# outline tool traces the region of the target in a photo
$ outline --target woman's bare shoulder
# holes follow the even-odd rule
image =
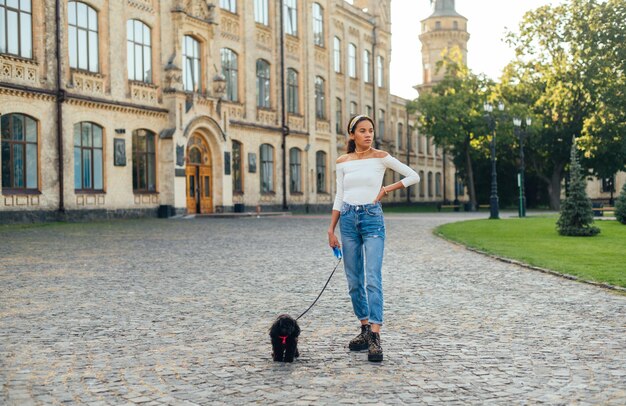
[[[373,150],[373,157],[376,158],[384,158],[390,155],[389,154],[389,153],[385,151],[374,149]]]
[[[336,162],[337,164],[345,162],[351,160],[351,156],[349,154],[345,154],[337,158]]]

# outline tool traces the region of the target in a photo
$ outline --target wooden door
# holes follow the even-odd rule
[[[199,187],[200,213],[209,213],[213,212],[212,189],[212,173],[211,166],[207,165],[199,166],[199,176],[198,174]]]
[[[198,185],[198,166],[192,165],[186,165],[186,174],[187,192],[186,196],[187,206],[187,214],[194,214],[198,212],[198,198],[199,194]]]

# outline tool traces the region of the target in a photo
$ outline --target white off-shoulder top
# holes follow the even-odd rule
[[[411,168],[390,155],[380,158],[371,158],[359,160],[350,160],[336,164],[337,191],[333,207],[333,210],[340,210],[343,202],[353,205],[360,205],[373,203],[381,188],[385,171],[388,168],[393,170],[405,176],[401,181],[406,188],[420,181],[419,175]]]

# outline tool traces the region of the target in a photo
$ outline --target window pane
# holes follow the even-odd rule
[[[154,135],[150,134],[149,133],[146,137],[147,151],[151,153],[154,153],[155,151],[155,142]]]
[[[32,58],[32,39],[31,16],[28,14],[22,13],[21,24],[21,56],[25,58]]]
[[[0,145],[2,145],[2,187],[6,188],[11,187],[11,160],[10,155],[11,151],[10,144],[5,142]]]
[[[90,147],[92,146],[91,131],[91,124],[87,123],[83,123],[82,126],[81,132],[82,136],[82,146],[85,147]]]
[[[100,148],[102,148],[102,128],[96,125],[92,125],[93,137],[93,147]]]
[[[26,144],[26,162],[27,166],[26,171],[27,176],[26,183],[26,187],[31,189],[35,189],[38,187],[37,180],[37,163],[38,165],[37,156],[37,144]]]
[[[148,157],[148,168],[147,166],[148,174],[148,190],[153,191],[157,190],[156,189],[155,176],[155,158],[154,154],[148,154],[147,159]]]
[[[17,8],[19,7],[18,4],[19,1],[17,0],[7,0],[6,2],[7,6],[15,8]]]
[[[97,31],[98,29],[97,18],[97,14],[94,9],[90,8],[88,8],[88,14],[89,24],[88,26],[90,30]]]
[[[127,60],[128,78],[131,80],[136,80],[134,73],[135,71],[134,49],[133,42],[129,41],[127,41]]]
[[[3,26],[1,29],[0,27],[0,53],[6,53],[7,51],[6,36],[6,32]],[[5,9],[2,7],[0,7],[0,21],[2,21],[2,25],[6,21],[5,16]]]
[[[13,170],[14,182],[13,187],[20,188],[24,188],[24,171],[23,152],[24,152],[22,144],[13,144]]]
[[[143,32],[142,23],[136,20],[134,22],[133,20],[134,26],[134,41],[137,43],[142,44],[143,42]]]
[[[81,145],[81,124],[75,124],[74,127],[74,146],[80,147]]]
[[[134,47],[135,65],[135,69],[134,76],[135,80],[142,80],[143,76],[143,68],[142,64],[143,60],[142,55],[142,47],[139,45],[135,44]]]
[[[28,117],[25,117],[26,127],[26,141],[31,142],[37,142],[37,125],[36,121]]]
[[[139,174],[138,183],[138,188],[141,190],[145,190],[146,188],[147,181],[146,176],[146,158],[145,154],[140,154],[137,156],[138,166],[138,176]]]
[[[78,26],[83,28],[87,28],[87,8],[86,4],[79,2],[76,3],[77,9],[77,24]]]
[[[204,181],[204,196],[206,197],[210,197],[210,180],[209,176],[205,176],[203,177]]]
[[[31,0],[21,0],[20,3],[20,9],[24,11],[29,12],[31,11]]]
[[[94,186],[93,184],[94,189],[101,190],[103,189],[103,170],[102,153],[102,149],[94,149],[93,153],[94,153],[93,161],[94,173]]]
[[[82,149],[83,163],[83,185],[85,189],[90,189],[93,187],[92,184],[91,160],[91,149]]]
[[[87,32],[84,30],[78,30],[78,68],[82,69],[87,70],[88,66],[87,61],[88,61],[87,52]]]
[[[68,31],[69,52],[69,56],[70,66],[74,68],[78,67],[77,63],[77,37],[76,28],[72,26],[69,26]]]
[[[75,2],[71,2],[69,3],[68,4],[68,16],[69,24],[76,25],[77,21],[76,12],[76,4]]]
[[[18,37],[18,14],[13,11],[7,10],[7,28],[8,52],[12,54],[18,54],[19,50]]]
[[[127,40],[132,41],[133,41],[134,37],[133,22],[133,20],[128,20],[127,23]]]
[[[150,28],[146,25],[144,23],[143,28],[143,44],[148,45],[152,44],[151,43],[150,32]]]
[[[144,75],[143,77],[145,82],[151,83],[152,79],[151,74],[151,50],[149,47],[145,47],[144,50],[144,63],[143,65]]]
[[[98,72],[98,38],[97,33],[90,31],[89,34],[89,70],[92,72]]]
[[[80,148],[74,148],[74,169],[75,181],[74,188],[77,189],[82,189],[82,180],[81,159],[82,157]]]
[[[23,117],[22,115],[16,114],[12,116],[13,130],[13,140],[19,141],[23,141],[24,139]]]

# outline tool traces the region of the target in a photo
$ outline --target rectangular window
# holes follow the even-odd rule
[[[297,0],[283,0],[284,8],[283,12],[284,18],[284,23],[285,33],[289,35],[296,36],[298,35],[298,31],[297,16]]]
[[[380,87],[384,87],[384,58],[381,56],[377,56],[377,86]]]
[[[378,124],[379,140],[383,140],[385,137],[385,111],[381,109],[379,111]]]
[[[16,55],[28,59],[32,58],[32,21],[31,0],[23,0],[19,2],[16,0],[0,0],[0,53],[6,53]]]
[[[243,187],[242,176],[243,170],[242,163],[242,144],[237,141],[232,141],[232,166],[233,188],[233,192],[239,193],[243,193]]]
[[[290,148],[290,193],[302,193],[301,180],[301,150],[297,148]]]
[[[341,60],[342,56],[341,47],[341,41],[338,37],[334,37],[334,71],[338,73],[341,73]]]
[[[371,81],[371,52],[368,50],[364,50],[363,57],[363,78],[366,83],[370,83]]]
[[[315,90],[316,112],[316,118],[321,119],[326,119],[325,96],[325,81],[322,77],[317,76],[315,80]]]
[[[254,8],[255,22],[268,26],[269,24],[268,0],[254,0]]]
[[[313,3],[313,29],[314,45],[322,47],[324,46],[324,27],[323,10],[319,3]]]
[[[70,1],[68,4],[68,40],[70,67],[95,72],[99,72],[99,48],[97,11],[83,2]]]
[[[299,108],[298,73],[294,69],[290,68],[287,71],[287,109],[288,113],[293,114],[299,114]]]
[[[274,186],[273,182],[274,176],[274,163],[273,159],[274,149],[271,145],[267,144],[263,144],[260,149],[261,171],[261,193],[270,193],[274,191]]]
[[[316,154],[316,162],[317,184],[317,193],[326,193],[326,153],[322,151],[318,151]]]
[[[236,0],[220,0],[220,8],[221,8],[228,11],[232,13],[236,13],[237,11],[236,4]]]
[[[340,98],[336,98],[336,119],[335,117],[336,123],[336,134],[342,134],[343,119],[342,114],[342,101]]]
[[[356,78],[356,47],[357,46],[352,43],[351,42],[348,46],[348,75],[352,78]]]

